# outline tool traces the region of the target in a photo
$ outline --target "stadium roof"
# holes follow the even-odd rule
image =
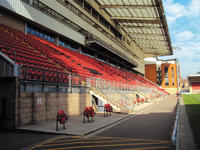
[[[188,77],[200,77],[200,74],[191,74],[193,75],[189,75]]]
[[[146,57],[149,56],[155,56],[172,55],[173,53],[170,37],[166,20],[163,7],[162,0],[96,0],[99,4],[101,9],[103,9],[109,14],[111,19],[118,24],[119,27],[126,32],[126,34],[130,36],[133,41],[142,49]]]

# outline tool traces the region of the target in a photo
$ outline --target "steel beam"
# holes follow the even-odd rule
[[[152,41],[153,40],[149,41],[145,40],[141,40],[139,41],[135,41],[138,43],[142,43],[151,44],[162,45],[166,45],[167,46],[166,42],[162,41],[162,42],[156,40]]]
[[[165,27],[161,27],[149,26],[143,26],[129,25],[120,25],[121,28],[129,28],[142,29],[162,29]]]
[[[129,9],[136,9],[145,8],[158,7],[155,5],[101,5],[100,7],[101,9],[106,8],[116,8]]]
[[[127,32],[127,34],[132,35],[138,35],[151,36],[165,36],[165,34],[159,34],[147,33],[143,33],[131,32]],[[134,39],[134,38],[133,37],[133,39]]]
[[[126,20],[136,21],[140,21],[143,22],[141,21],[155,22],[160,22],[160,19],[158,18],[145,18],[147,17],[143,18],[128,16],[111,16],[111,19],[116,20],[123,20],[121,21]]]
[[[163,42],[168,42],[165,40],[156,39],[152,39],[140,38],[134,38],[134,40],[139,41],[153,41],[158,42],[156,41]]]

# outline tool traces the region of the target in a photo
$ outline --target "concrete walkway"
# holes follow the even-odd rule
[[[119,137],[135,139],[143,139],[168,141],[170,142],[173,123],[174,118],[175,120],[177,101],[177,97],[173,95],[171,95],[160,101],[154,105],[148,108],[141,112],[138,112],[136,116],[132,117],[116,126],[113,127],[99,134],[100,136],[111,137]]]
[[[56,120],[37,124],[20,127],[18,129],[22,130],[33,131],[49,133],[63,134],[70,135],[87,135],[101,129],[114,124],[123,120],[125,120],[134,115],[136,114],[126,114],[112,113],[110,116],[106,117],[105,118],[103,113],[97,113],[94,118],[94,120],[93,122],[89,122],[83,123],[83,116],[71,117],[69,115],[69,119],[67,123],[66,124],[66,129],[63,129],[61,124],[60,126],[59,124],[59,131],[56,131]],[[138,113],[146,108],[151,106],[159,102],[159,100],[155,100],[152,102],[145,103],[143,104],[137,105],[135,109],[135,113]]]
[[[193,135],[192,132],[189,122],[188,116],[186,110],[184,103],[182,98],[181,97],[180,106],[180,112],[179,129],[179,150],[196,150],[196,148]]]
[[[94,117],[94,121],[87,122],[87,119],[85,124],[84,122],[83,124],[83,118],[82,116],[78,116],[73,118],[69,117],[69,119],[66,124],[66,129],[63,129],[63,125],[60,125],[59,123],[59,131],[56,131],[56,121],[51,121],[43,123],[36,124],[34,125],[30,125],[18,128],[19,129],[20,129],[43,132],[52,133],[71,135],[86,135],[99,129],[103,128],[120,120],[128,117],[131,115],[123,114],[117,114],[113,113],[112,115],[108,117],[104,117],[104,115],[103,113],[99,113]]]
[[[159,113],[157,108],[159,108],[159,103],[163,103],[161,102],[170,99],[176,101],[178,97],[174,96],[168,96],[164,98],[164,99],[151,102],[152,103],[146,103],[142,105],[136,106],[136,114],[120,114],[114,113],[110,116],[109,117],[105,117],[104,118],[103,113],[97,113],[95,117],[93,122],[85,123],[82,122],[82,116],[77,117],[73,118],[69,118],[69,120],[66,125],[66,129],[62,129],[62,125],[59,126],[59,131],[56,131],[56,121],[49,122],[32,125],[30,125],[18,128],[18,129],[23,130],[42,132],[49,133],[61,134],[72,135],[97,135],[102,132],[110,128],[112,128],[116,126],[116,124],[120,124],[120,123],[125,121],[126,120],[130,120],[130,118],[134,117],[136,122],[138,117],[142,115],[149,114],[151,109],[153,109]],[[179,127],[180,131],[179,138],[179,146],[180,150],[196,150],[196,149],[191,129],[189,123],[188,118],[183,101],[181,101],[180,108],[180,122]],[[142,121],[140,118],[136,123],[135,121],[135,125],[139,125],[138,127],[141,125],[137,124]],[[150,129],[150,125],[148,125],[148,130]],[[168,121],[172,122],[172,119]],[[135,116],[139,116],[137,117],[135,119]],[[149,122],[148,118],[146,118]]]

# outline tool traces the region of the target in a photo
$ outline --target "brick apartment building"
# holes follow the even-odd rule
[[[145,61],[145,77],[150,80],[156,84],[157,84],[163,88],[170,93],[173,94],[177,93],[178,90],[179,92],[180,74],[180,67],[176,59],[171,59],[169,60],[159,60],[149,61]]]

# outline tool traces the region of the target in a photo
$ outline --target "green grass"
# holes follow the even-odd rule
[[[184,103],[186,107],[186,111],[187,111],[190,123],[194,137],[197,148],[200,150],[200,94],[193,94],[189,95],[183,95],[183,97]]]

